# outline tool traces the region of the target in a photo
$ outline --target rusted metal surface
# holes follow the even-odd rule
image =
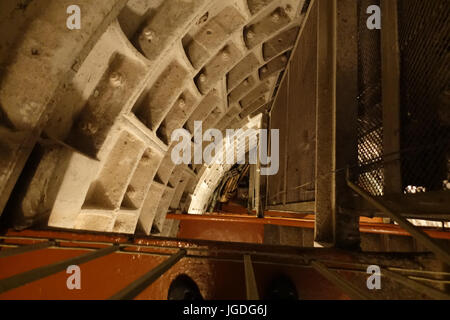
[[[356,287],[350,282],[346,280],[334,271],[330,270],[327,266],[320,262],[316,261],[312,261],[311,264],[313,267],[315,269],[332,283],[337,286],[349,295],[352,299],[359,300],[369,300],[371,299],[369,295],[363,292],[363,291]]]
[[[450,254],[446,248],[441,245],[428,236],[424,231],[410,223],[407,219],[396,213],[391,210],[381,203],[377,201],[364,190],[347,179],[348,186],[356,192],[372,205],[386,214],[390,218],[397,222],[401,227],[407,231],[418,241],[434,253],[436,254],[436,256],[448,265],[450,265]]]
[[[360,223],[360,230],[362,233],[383,234],[402,236],[411,236],[411,234],[400,227],[396,225],[391,224],[379,223]],[[441,239],[450,240],[450,232],[436,230],[430,229],[422,229],[426,234],[432,238],[437,239]]]
[[[172,267],[180,260],[186,255],[186,250],[182,249],[159,265],[144,275],[116,294],[114,294],[109,300],[131,300],[137,296],[166,272]]]
[[[120,249],[118,245],[114,245],[109,247],[97,250],[93,252],[77,257],[62,261],[35,269],[0,280],[0,294],[5,292],[24,285],[37,280],[44,278],[57,273],[66,269],[68,266],[81,264],[100,258],[104,256],[112,253]]]
[[[168,214],[167,218],[182,221],[195,221],[226,222],[245,223],[256,224],[286,226],[313,229],[314,227],[314,216],[310,215],[301,215],[297,217],[293,214],[280,213],[274,212],[269,212],[269,214],[265,214],[265,218],[259,218],[240,215],[229,215],[225,214],[211,215],[188,215]],[[361,221],[359,227],[361,233],[382,234],[402,236],[411,236],[411,234],[400,226],[391,224],[367,222]],[[450,240],[450,232],[431,229],[427,229],[421,228],[430,238]]]
[[[4,258],[33,251],[38,250],[44,249],[55,245],[55,241],[44,241],[46,242],[42,242],[16,248],[7,250],[4,250],[0,252],[0,258]]]
[[[305,290],[303,298],[312,297],[332,297],[342,299],[347,297],[339,288],[332,286],[314,272],[311,262],[318,261],[334,272],[338,271],[355,273],[354,281],[360,282],[360,286],[365,285],[365,278],[357,275],[368,265],[377,264],[387,267],[391,270],[412,271],[419,275],[441,273],[432,266],[435,260],[428,254],[378,254],[356,253],[333,249],[301,248],[234,243],[223,243],[210,241],[158,239],[149,237],[129,239],[125,237],[50,231],[35,231],[17,232],[11,231],[4,237],[10,245],[38,241],[52,237],[59,245],[54,249],[46,249],[8,258],[8,262],[16,261],[14,270],[6,266],[1,268],[0,276],[4,278],[7,273],[10,277],[25,271],[44,266],[48,263],[57,263],[62,256],[75,258],[86,250],[95,250],[108,244],[121,243],[122,250],[85,264],[83,268],[83,283],[93,290],[84,290],[77,296],[86,298],[103,299],[120,290],[136,280],[136,275],[148,273],[149,268],[155,268],[167,258],[181,250],[186,250],[186,257],[140,294],[135,299],[155,298],[164,299],[171,281],[180,274],[187,274],[196,279],[205,298],[218,297],[245,299],[245,269],[242,259],[243,255],[251,255],[258,287],[265,288],[268,280],[280,270],[285,270],[295,281],[301,290]],[[28,297],[33,292],[38,297],[54,298],[56,293],[61,297],[76,297],[73,292],[62,290],[61,283],[65,283],[64,273],[59,273],[52,277],[30,283],[27,289],[19,288],[3,294],[0,297]],[[401,295],[396,294],[396,289],[385,282],[384,294],[393,298],[414,297],[411,291],[401,291]],[[314,291],[319,287],[329,293],[325,294]],[[29,261],[28,265],[17,263],[19,261]],[[304,287],[305,281],[309,283],[308,288]],[[100,265],[103,272],[97,272]]]
[[[397,1],[385,0],[381,0],[382,19],[381,42],[382,95],[383,117],[383,148],[384,186],[384,194],[395,194],[402,193],[401,165],[400,152],[401,127],[400,82],[400,58],[398,32],[398,14]]]
[[[407,254],[381,253],[359,253],[334,249],[301,248],[280,246],[263,245],[244,243],[230,243],[213,241],[163,238],[149,237],[135,237],[131,238],[121,235],[115,235],[93,234],[53,231],[33,231],[29,230],[20,232],[10,230],[5,236],[4,242],[18,241],[41,241],[44,239],[51,239],[68,243],[79,243],[84,245],[91,243],[97,247],[118,243],[122,246],[126,245],[130,247],[137,246],[152,248],[161,248],[168,252],[183,248],[188,250],[188,254],[195,252],[207,251],[211,257],[225,257],[241,259],[242,254],[252,254],[253,262],[262,261],[261,258],[267,259],[267,262],[273,261],[278,263],[287,262],[297,263],[301,262],[305,263],[310,259],[349,262],[361,260],[367,263],[378,263],[401,267],[409,267],[414,268],[418,266],[416,259],[428,259],[434,255],[413,253]]]
[[[450,295],[442,291],[426,285],[420,282],[411,279],[406,276],[404,276],[399,273],[385,269],[381,269],[381,274],[414,290],[420,293],[424,293],[434,299],[441,300],[450,300]]]
[[[334,134],[334,117],[336,106],[336,76],[337,24],[336,1],[318,1],[317,5],[318,7],[318,64],[317,77],[318,81],[317,102],[316,131],[316,159],[315,182],[315,202],[316,206],[315,210],[316,216],[315,225],[315,241],[321,244],[334,245],[336,242],[336,198],[334,186],[335,174],[334,175],[335,166],[334,151],[335,147]]]
[[[188,215],[168,214],[167,218],[170,219],[180,220],[199,221],[224,222],[253,223],[251,224],[268,224],[288,226],[302,227],[306,227],[308,228],[314,225],[314,221],[308,220],[297,219],[283,218],[271,218],[267,217],[263,218],[259,218],[250,216],[226,215],[227,214],[213,215]]]

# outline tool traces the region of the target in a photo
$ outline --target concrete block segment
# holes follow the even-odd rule
[[[0,93],[0,210],[5,203],[41,133],[56,144],[58,151],[48,147],[36,165],[37,171],[23,186],[25,197],[16,204],[26,209],[32,221],[34,213],[46,209],[49,213],[47,224],[52,227],[133,234],[138,226],[148,234],[175,235],[178,223],[166,221],[166,212],[179,210],[202,214],[213,191],[230,165],[175,166],[171,159],[171,136],[174,130],[184,128],[194,134],[194,121],[203,121],[203,129],[259,128],[261,119],[255,115],[268,107],[277,87],[277,81],[284,70],[304,17],[305,0],[129,0],[101,2],[82,1],[83,25],[82,30],[74,32],[65,28],[65,14],[69,1],[56,1],[47,6],[45,15],[31,23],[16,48],[19,53],[15,61],[8,61],[0,47],[1,58],[7,65],[8,75],[2,78]],[[59,177],[43,189],[39,178]],[[37,206],[32,206],[45,196],[48,201]],[[40,10],[31,2],[30,12]],[[48,31],[44,35],[38,33],[43,28]]]

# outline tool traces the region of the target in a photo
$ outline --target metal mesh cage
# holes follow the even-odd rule
[[[358,179],[359,185],[375,196],[383,194],[384,174],[382,161],[383,149],[383,123],[381,83],[381,48],[380,43],[381,35],[379,30],[368,30],[366,22],[368,17],[366,11],[370,5],[379,5],[381,1],[365,0],[360,0],[358,3],[358,18],[359,22],[358,41],[358,71],[359,91],[358,122],[357,126],[358,134],[358,155],[359,175]]]
[[[401,67],[400,77],[401,115],[401,167],[403,187],[406,191],[411,190],[432,191],[444,189],[450,179],[450,83],[449,79],[450,69],[449,41],[450,29],[450,8],[448,0],[425,1],[421,0],[398,0],[398,26]],[[381,36],[380,31],[368,29],[366,25],[367,17],[366,8],[371,5],[380,5],[380,1],[359,0],[359,18],[358,47],[359,61],[359,104],[358,127],[359,184],[373,195],[383,195],[384,176],[383,163],[383,117],[381,81]]]
[[[448,0],[435,0],[431,1],[415,0],[399,0],[398,4],[399,14],[399,36],[401,60],[401,93],[402,135],[401,139],[402,149],[402,177],[404,186],[424,187],[427,191],[442,190],[444,180],[449,180],[450,140],[450,84],[449,80],[450,66],[449,46],[450,24],[450,6]]]

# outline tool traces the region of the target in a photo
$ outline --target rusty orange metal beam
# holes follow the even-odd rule
[[[403,236],[412,236],[407,231],[396,225],[376,223],[360,223],[360,232],[366,233],[381,234],[385,234]],[[450,232],[422,228],[424,229],[422,230],[432,238],[450,240]]]
[[[202,221],[227,222],[246,223],[261,224],[296,227],[303,228],[314,229],[314,219],[311,215],[303,217],[301,219],[278,217],[271,217],[259,218],[251,216],[246,216],[234,214],[199,215],[177,214],[168,214],[166,218],[175,220]],[[393,235],[402,236],[412,236],[406,231],[396,225],[360,221],[360,232],[364,233]],[[450,240],[450,232],[428,229],[424,229],[422,230],[432,238]]]
[[[200,215],[176,214],[168,214],[167,219],[195,221],[203,221],[226,222],[246,223],[288,226],[306,228],[314,228],[314,220],[308,219],[277,218],[261,218],[250,216],[246,216],[234,214]]]

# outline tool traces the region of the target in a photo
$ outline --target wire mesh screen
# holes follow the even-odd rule
[[[450,143],[450,83],[449,79],[450,67],[449,45],[450,25],[450,4],[448,0],[399,0],[398,4],[399,16],[399,36],[401,60],[401,96],[402,130],[402,177],[404,187],[412,186],[414,191],[417,187],[427,191],[442,190],[449,179]]]
[[[359,95],[358,120],[358,156],[359,174],[358,179],[359,185],[375,196],[379,195],[383,195],[384,173],[382,161],[383,149],[383,123],[381,83],[381,34],[379,30],[369,30],[366,23],[368,16],[366,12],[369,5],[380,5],[380,0],[359,0],[358,5],[359,26],[358,37],[358,66]]]

